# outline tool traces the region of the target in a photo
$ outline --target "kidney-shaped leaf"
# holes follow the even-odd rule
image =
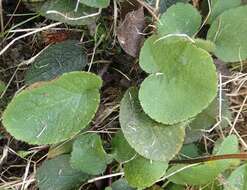
[[[59,156],[54,159],[48,160],[43,163],[41,167],[38,168],[37,173],[37,178],[38,186],[40,190],[68,190],[73,189],[79,186],[82,182],[86,181],[89,177],[90,176],[86,174],[72,168],[71,167],[69,161],[70,156],[68,155],[61,155],[63,156]]]
[[[201,22],[201,18],[200,14],[192,5],[188,4],[181,3],[177,3],[169,8],[167,10],[161,17],[158,23],[158,33],[162,36],[164,36],[170,34],[186,34],[190,36],[192,36],[196,33],[200,26]]]
[[[80,0],[81,3],[91,7],[100,8],[105,8],[109,6],[110,0]]]
[[[105,171],[107,164],[107,155],[104,150],[102,144],[100,137],[96,134],[92,133],[94,134],[87,134],[79,136],[75,141],[73,145],[73,150],[71,154],[71,161],[70,161],[73,168],[81,170],[81,171],[89,174],[96,175],[101,173]]]
[[[224,190],[246,190],[247,188],[247,164],[245,164],[241,166],[234,170],[224,184],[225,187]]]
[[[188,119],[195,116],[208,106],[214,99],[217,93],[217,79],[216,68],[210,55],[205,51],[195,46],[189,41],[184,38],[172,38],[156,41],[154,36],[150,42],[144,44],[144,51],[149,53],[141,53],[140,64],[143,69],[147,69],[147,72],[154,71],[156,72],[148,76],[141,85],[139,93],[139,98],[143,109],[150,117],[159,122],[166,124],[174,124]]]
[[[176,155],[180,149],[183,143],[185,132],[185,123],[180,124],[172,126],[170,126],[159,123],[156,122],[146,115],[143,111],[138,100],[138,92],[136,88],[130,88],[125,94],[121,102],[120,109],[120,121],[121,127],[125,137],[130,145],[141,155],[146,158],[153,160],[168,161],[172,159]]]
[[[84,25],[88,24],[94,20],[95,18],[95,13],[98,11],[94,8],[91,8],[85,5],[80,3],[77,8],[77,1],[73,0],[47,0],[42,6],[40,10],[41,15],[45,16],[46,18],[65,23],[72,25]]]
[[[223,61],[226,62],[234,62],[243,60],[247,59],[247,40],[246,36],[247,32],[247,5],[225,11],[219,16],[217,18],[212,24],[209,30],[207,35],[207,39],[211,40],[216,44],[215,55]]]
[[[209,183],[215,179],[221,172],[223,172],[230,167],[236,163],[236,160],[230,160],[222,160],[212,161],[206,162],[198,166],[194,166],[183,170],[170,177],[169,180],[177,184],[198,185],[203,185]],[[226,138],[222,143],[219,148],[216,155],[229,154],[239,153],[238,152],[238,140],[236,136],[232,135]],[[175,172],[184,167],[184,165],[177,165],[168,170],[168,173],[171,173]]]
[[[164,175],[168,166],[169,165],[165,162],[157,161],[152,161],[144,158],[138,155],[137,157],[124,165],[124,173],[129,185],[133,187],[141,188],[142,189],[150,186],[154,184],[158,179]]]
[[[79,42],[69,40],[64,42],[57,44],[52,45],[43,51],[35,60],[32,64],[32,66],[28,71],[25,77],[25,81],[27,84],[31,84],[35,82],[49,80],[53,79],[62,74],[67,72],[76,71],[80,71],[86,66],[87,62],[86,56],[83,52],[81,47],[77,44]]]
[[[92,73],[80,72],[71,72],[63,75],[57,79],[49,82],[35,83],[15,96],[9,104],[3,115],[3,123],[6,129],[17,139],[25,141],[31,144],[54,144],[65,140],[71,137],[87,126],[93,117],[98,107],[100,95],[99,94],[99,89],[101,86],[101,79]]]

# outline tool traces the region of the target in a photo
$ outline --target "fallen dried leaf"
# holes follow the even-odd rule
[[[143,6],[137,10],[127,13],[124,20],[120,25],[117,32],[118,42],[119,40],[120,45],[126,53],[134,57],[137,57],[139,53],[142,41],[143,41],[143,35],[141,34],[145,26],[145,22]]]

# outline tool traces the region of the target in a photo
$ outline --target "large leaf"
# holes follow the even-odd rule
[[[153,160],[168,161],[172,159],[176,155],[180,149],[183,143],[185,132],[185,123],[180,124],[172,126],[170,126],[159,123],[156,122],[147,116],[143,111],[138,100],[138,93],[136,88],[130,88],[125,94],[121,102],[120,109],[120,121],[121,127],[125,137],[129,143],[138,153],[146,158]]]
[[[76,11],[77,1],[75,0],[47,0],[43,5],[40,10],[41,15],[45,16],[46,18],[65,23],[72,25],[84,25],[88,24],[94,20],[96,16],[88,16],[97,12],[96,8],[91,8],[85,5],[80,3]]]
[[[217,16],[218,16],[225,11],[229,9],[237,7],[241,5],[241,0],[211,0],[211,12],[208,22],[211,23],[215,20]]]
[[[73,168],[81,170],[81,171],[89,174],[96,175],[104,172],[106,168],[107,164],[107,156],[103,148],[100,136],[94,133],[90,134],[87,134],[79,136],[75,141],[73,145],[73,150],[71,154],[71,161],[70,161]]]
[[[175,33],[176,34],[186,34],[190,36],[193,36],[198,30],[200,26],[201,22],[201,18],[200,14],[192,5],[188,4],[181,3],[177,3],[169,8],[161,17],[158,23],[158,33],[162,36]]]
[[[128,161],[133,158],[136,154],[135,150],[129,145],[122,132],[123,131],[118,131],[120,132],[117,132],[112,140],[112,156],[119,162],[124,162]]]
[[[143,109],[150,117],[159,122],[166,124],[172,124],[184,121],[195,116],[208,106],[214,99],[217,93],[217,79],[216,68],[210,55],[205,51],[195,46],[191,42],[184,38],[172,38],[156,41],[157,36],[153,36],[148,40],[146,41],[140,55],[140,65],[146,72],[150,72],[154,73],[147,77],[141,85],[139,93],[139,98]]]
[[[213,41],[216,45],[215,55],[223,61],[226,62],[234,62],[244,60],[247,58],[247,40],[246,36],[247,30],[247,6],[243,6],[226,11],[219,16],[217,18],[212,24],[209,30],[207,35],[207,39]]]
[[[109,6],[110,0],[80,0],[80,3],[84,4],[91,7],[100,8],[105,8]]]
[[[71,41],[69,40],[58,44],[52,45],[43,51],[35,60],[32,64],[32,66],[28,71],[25,77],[25,81],[28,85],[29,84],[40,81],[50,80],[55,78],[60,75],[67,72],[76,71],[82,70],[87,64],[87,59],[80,46],[77,41]]]
[[[224,184],[225,186],[224,190],[246,190],[247,188],[247,164],[244,164],[233,171],[227,180]]]
[[[124,165],[124,173],[129,185],[133,187],[141,188],[145,188],[150,186],[154,184],[158,179],[164,175],[168,166],[167,162],[153,161],[144,158],[140,156],[137,156],[136,158],[129,162]]]
[[[54,159],[45,161],[42,165],[42,166],[38,168],[37,173],[37,178],[38,186],[40,190],[71,190],[75,188],[85,181],[90,177],[86,174],[74,169],[70,167],[69,160],[70,156],[68,155],[63,155]]]
[[[3,123],[6,129],[17,139],[33,144],[54,144],[65,140],[77,134],[81,129],[85,128],[94,116],[95,113],[99,104],[99,89],[101,86],[101,79],[92,73],[82,72],[73,72],[64,74],[58,79],[49,82],[35,83],[15,96],[8,106],[3,115]]]
[[[201,185],[209,183],[215,179],[221,172],[223,172],[230,167],[235,164],[236,164],[236,160],[232,159],[234,160],[229,159],[231,160],[222,160],[212,161],[206,162],[198,166],[194,166],[183,170],[177,173],[169,178],[173,183],[181,184],[194,185]],[[224,139],[218,150],[216,155],[229,154],[239,153],[238,152],[238,140],[236,136],[232,135]],[[184,165],[177,165],[168,170],[168,173],[171,173],[175,172],[184,167]]]

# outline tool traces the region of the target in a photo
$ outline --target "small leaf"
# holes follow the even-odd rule
[[[213,125],[217,123],[217,118],[219,115],[219,101],[217,97],[208,107],[196,116],[194,120],[190,123],[186,129],[186,133],[185,142],[186,144],[191,143],[196,141],[202,137],[204,133],[203,130],[207,130],[214,126]],[[221,98],[221,123],[219,120],[218,126],[219,126],[223,129],[227,127],[229,125],[228,122],[231,118],[231,112],[229,111],[229,107],[226,95]]]
[[[92,16],[90,17],[88,16],[94,14],[98,11],[94,8],[91,8],[87,6],[80,3],[76,11],[77,3],[77,1],[73,0],[49,0],[44,3],[39,11],[42,16],[44,16],[49,19],[61,22],[72,25],[85,25],[95,20],[96,16]]]
[[[56,159],[47,160],[43,163],[41,167],[38,168],[37,173],[37,179],[39,190],[68,190],[73,189],[79,186],[82,182],[86,181],[89,177],[88,175],[72,168],[71,167],[69,163],[69,160],[70,156],[68,155],[64,155],[54,158]]]
[[[0,81],[0,95],[1,95],[3,91],[4,91],[6,86],[5,86],[4,82]]]
[[[215,48],[215,44],[212,42],[211,41],[198,38],[194,39],[195,41],[195,45],[200,48],[206,50],[208,52],[214,52],[216,47]]]
[[[89,174],[96,175],[104,172],[106,168],[107,164],[107,156],[103,148],[102,143],[100,138],[101,137],[96,134],[92,133],[93,134],[87,134],[79,136],[75,141],[73,145],[73,150],[71,154],[71,161],[70,161],[73,168],[81,170],[81,171]]]
[[[71,152],[72,152],[72,150],[73,140],[68,140],[70,141],[60,143],[56,145],[51,146],[48,152],[48,154],[47,158],[49,159],[54,158],[58,156],[63,154],[67,154]]]
[[[247,186],[247,164],[245,164],[241,166],[234,170],[224,184],[225,186],[224,190],[246,190]]]
[[[137,10],[129,12],[125,17],[124,21],[122,22],[118,28],[117,34],[118,40],[121,46],[125,52],[134,57],[137,57],[139,53],[141,46],[142,40],[143,42],[144,37],[141,33],[143,32],[145,26],[145,22],[143,6]]]
[[[33,144],[53,144],[58,143],[70,138],[76,134],[82,129],[85,128],[94,116],[99,104],[100,99],[99,90],[101,86],[101,79],[92,73],[82,72],[72,72],[64,74],[57,79],[49,82],[36,83],[21,92],[14,97],[3,114],[3,123],[6,129],[17,139]]]
[[[187,3],[189,0],[160,0],[159,3],[159,11],[160,13],[164,13],[169,7],[179,2]],[[156,0],[145,0],[147,3],[154,7],[156,4]]]
[[[118,180],[114,182],[113,181],[112,187],[111,185],[112,190],[135,190],[135,189],[129,186],[127,180],[124,178],[122,178]]]
[[[247,59],[247,40],[246,36],[247,32],[247,6],[243,6],[231,9],[223,13],[219,16],[217,18],[212,24],[209,30],[207,35],[207,39],[213,41],[216,45],[215,55],[223,61],[226,62],[235,62]]]
[[[195,46],[191,42],[184,38],[169,38],[161,40],[155,42],[155,37],[152,37],[151,42],[145,43],[140,58],[140,66],[148,72],[155,71],[156,73],[150,75],[142,82],[139,93],[139,99],[144,112],[148,114],[152,119],[165,124],[172,124],[184,121],[195,116],[207,107],[213,100],[216,96],[217,92],[217,75],[215,66],[211,57],[207,52]]]
[[[128,161],[133,158],[136,154],[135,150],[129,145],[122,132],[123,131],[118,131],[115,135],[113,139],[112,140],[112,156],[119,162],[124,162]]]
[[[241,5],[241,0],[211,0],[211,13],[209,18],[208,21],[210,23],[215,20],[217,16],[218,16],[225,11],[230,9],[233,8],[237,7]]]
[[[110,2],[110,0],[79,0],[80,2],[81,3],[91,7],[100,8],[105,8],[109,6]]]
[[[32,66],[28,71],[25,77],[25,81],[27,84],[31,84],[40,81],[50,80],[55,78],[63,74],[64,73],[74,71],[79,71],[83,69],[86,65],[87,64],[87,60],[86,56],[83,52],[81,47],[79,45],[78,46],[76,41],[71,41],[70,40],[57,44],[52,45],[43,51],[35,60],[32,64]]]
[[[158,179],[164,175],[168,166],[167,162],[153,161],[144,158],[140,156],[137,156],[137,157],[124,165],[124,173],[127,180],[130,186],[140,188],[144,188],[149,187],[155,183]]]
[[[169,34],[186,34],[189,36],[193,36],[198,30],[200,26],[201,22],[201,18],[200,14],[192,5],[188,4],[181,3],[177,3],[169,8],[161,17],[158,23],[158,31],[159,35],[164,36],[168,35]]]
[[[191,167],[183,170],[170,177],[169,180],[177,184],[198,185],[203,185],[209,183],[215,179],[221,172],[223,172],[231,166],[236,164],[236,160],[232,159],[229,160],[222,160],[212,161],[206,162],[200,165]],[[238,140],[236,136],[232,135],[231,135],[224,139],[218,150],[216,155],[229,154],[239,153],[238,146]],[[178,165],[169,169],[167,173],[169,174],[175,172],[180,169],[184,167],[186,165]]]
[[[143,112],[138,99],[138,93],[136,88],[130,88],[125,94],[121,102],[120,109],[120,121],[121,127],[125,137],[132,148],[141,155],[146,158],[153,160],[164,161],[168,161],[172,159],[176,155],[180,149],[183,143],[184,138],[185,126],[184,128],[185,123],[180,124],[172,126],[161,124],[156,122],[150,118]]]

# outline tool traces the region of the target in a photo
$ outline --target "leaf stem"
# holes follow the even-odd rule
[[[230,159],[234,159],[247,160],[247,153],[241,153],[237,154],[232,154],[218,155],[202,157],[198,158],[188,159],[174,160],[172,160],[168,163],[173,164],[188,164],[201,163],[210,161],[223,160]]]

